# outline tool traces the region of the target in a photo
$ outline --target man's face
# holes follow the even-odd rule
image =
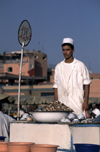
[[[66,45],[62,47],[62,51],[65,58],[66,59],[68,59],[72,57],[73,56],[74,48],[73,50],[70,46]]]

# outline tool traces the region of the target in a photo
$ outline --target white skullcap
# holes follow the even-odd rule
[[[74,42],[73,39],[69,38],[64,38],[62,44],[62,45],[66,43],[68,43],[74,46]]]

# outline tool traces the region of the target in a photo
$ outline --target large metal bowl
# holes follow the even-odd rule
[[[63,117],[67,117],[68,113],[69,112],[61,112],[63,111],[59,112],[55,111],[54,112],[48,111],[47,112],[45,111],[46,112],[40,111],[36,111],[38,112],[32,112],[32,114],[33,118],[37,121],[35,122],[52,122],[50,123],[55,122],[60,122]]]

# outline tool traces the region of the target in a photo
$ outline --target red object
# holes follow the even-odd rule
[[[89,112],[87,111],[85,112],[86,118],[89,118]]]
[[[28,71],[29,75],[31,76],[35,76],[35,71],[36,70],[32,69]]]

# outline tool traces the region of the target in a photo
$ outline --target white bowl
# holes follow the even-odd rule
[[[31,112],[34,119],[38,122],[60,122],[60,121],[63,117],[67,117],[68,113],[69,112],[61,112],[63,111],[59,112],[55,111],[54,112],[48,111],[49,112],[44,111],[46,112],[40,111],[36,111],[38,112]]]

